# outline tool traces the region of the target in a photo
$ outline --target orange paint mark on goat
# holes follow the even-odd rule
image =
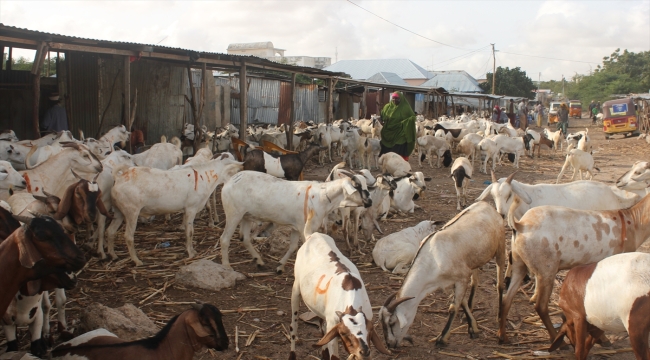
[[[198,173],[197,171],[193,169],[194,175],[194,183],[195,181],[194,189],[196,192],[198,185]]]
[[[305,222],[307,222],[308,212],[308,208],[309,192],[312,186],[313,185],[309,185],[306,190],[306,192],[304,202],[304,207],[303,209]]]
[[[40,187],[35,187],[35,191],[38,192],[39,188]]]
[[[28,193],[31,193],[32,191],[31,186],[31,182],[29,177],[27,173],[25,173],[24,172],[23,177],[26,183],[26,189]]]
[[[321,283],[326,276],[327,275],[323,275],[320,277],[315,290],[317,294],[324,294],[327,292],[331,282],[332,278],[330,278],[326,285],[324,289],[321,289]]]
[[[620,211],[618,211],[618,213],[621,218],[621,223],[622,227],[621,234],[621,248],[623,249],[625,248],[626,232],[626,228],[625,219],[622,212]]]

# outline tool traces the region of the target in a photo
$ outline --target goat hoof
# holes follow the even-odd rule
[[[43,339],[39,339],[32,342],[31,341],[30,353],[35,356],[40,358],[44,357],[47,352],[47,348],[45,343]]]
[[[435,346],[438,347],[446,347],[447,345],[447,343],[443,340],[442,339],[440,335],[436,340],[435,342]]]
[[[265,264],[258,264],[260,263],[256,264],[257,269],[260,270],[266,270],[266,268]]]
[[[282,266],[277,267],[276,270],[276,274],[281,275],[284,271],[284,266],[280,265]]]
[[[470,339],[478,339],[480,334],[480,332],[469,332]]]
[[[612,347],[612,343],[608,340],[600,343],[601,347]]]
[[[138,266],[143,266],[143,262],[140,260],[134,260],[135,265]]]

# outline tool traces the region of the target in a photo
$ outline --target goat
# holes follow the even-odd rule
[[[599,343],[605,331],[619,332],[627,331],[636,359],[649,359],[648,338],[650,330],[650,319],[647,315],[649,287],[646,274],[650,273],[650,254],[635,252],[610,256],[596,263],[575,267],[568,272],[560,290],[560,299],[558,303],[566,318],[548,351],[552,351],[563,345],[563,339],[566,335],[574,346],[576,359],[586,360],[590,349],[595,343]]]
[[[84,255],[63,231],[60,225],[51,217],[43,216],[38,216],[34,218],[14,217],[26,225],[16,230],[0,244],[0,275],[0,287],[3,291],[0,301],[0,314],[4,314],[15,295],[28,280],[36,280],[50,274],[55,274],[64,285],[70,281],[65,271],[78,271],[84,267],[86,262]]]
[[[301,297],[307,307],[323,321],[324,335],[313,347],[328,347],[323,350],[323,359],[330,360],[339,359],[338,348],[338,338],[342,340],[344,346],[352,358],[359,360],[369,359],[370,355],[370,342],[383,354],[390,354],[374,329],[372,319],[372,307],[363,282],[356,266],[339,251],[331,237],[318,233],[310,235],[297,252],[294,270],[294,279],[291,298],[291,348],[290,359],[296,360],[296,344],[298,321],[298,313]]]
[[[14,131],[12,130],[3,130],[1,131],[0,132],[0,140],[4,141],[8,141],[15,142],[19,141]]]
[[[9,191],[15,189],[25,189],[26,185],[26,181],[12,166],[9,162],[0,160],[0,200],[6,201],[10,197]]]
[[[112,152],[116,145],[122,149],[126,146],[126,142],[129,138],[131,133],[128,131],[124,125],[120,125],[114,127],[101,137],[100,137],[99,141],[104,142],[109,144]]]
[[[380,156],[378,162],[380,167],[383,174],[389,174],[395,178],[407,176],[412,173],[411,167],[407,160],[406,160],[401,156],[393,152],[389,152],[384,154]]]
[[[476,202],[453,218],[439,230],[434,232],[422,240],[411,266],[398,292],[389,297],[379,311],[379,320],[383,328],[384,337],[389,348],[399,347],[402,339],[410,339],[406,335],[414,319],[421,301],[430,293],[453,286],[454,290],[454,302],[449,309],[449,318],[441,334],[436,339],[437,346],[446,344],[451,331],[450,327],[461,305],[468,320],[468,332],[471,338],[478,337],[479,329],[471,311],[478,284],[478,269],[492,259],[496,259],[497,271],[497,290],[499,305],[504,286],[502,271],[505,261],[505,232],[502,219],[492,206],[484,202]],[[467,301],[465,294],[471,277],[471,290]]]
[[[527,184],[513,180],[516,173],[512,173],[506,178],[497,179],[492,171],[492,183],[478,196],[477,201],[485,200],[487,196],[492,196],[498,212],[503,216],[508,216],[508,224],[512,227],[512,218],[520,219],[531,208],[544,205],[553,205],[585,210],[612,210],[631,207],[639,201],[640,197],[599,182],[581,181],[563,184]]]
[[[497,152],[510,154],[514,154],[514,160],[510,159],[514,163],[513,165],[517,168],[519,168],[519,161],[521,154],[523,154],[525,150],[529,150],[530,148],[529,143],[533,136],[515,137],[510,137],[505,135],[499,134],[492,139],[496,145]]]
[[[559,183],[565,171],[570,164],[574,170],[571,181],[575,180],[578,171],[580,175],[580,180],[583,180],[582,172],[584,171],[590,175],[590,180],[592,180],[594,175],[593,172],[594,169],[600,171],[600,169],[594,166],[594,161],[592,155],[582,150],[576,148],[569,150],[564,164],[558,176],[556,183]]]
[[[451,134],[452,140],[452,141],[456,142],[460,142],[460,141],[463,137],[471,132],[470,130],[470,126],[458,128],[447,128],[443,125],[445,124],[438,123],[433,127],[433,131],[442,130],[446,133],[444,134]]]
[[[548,128],[544,128],[544,133],[547,137],[549,139],[553,141],[556,153],[559,145],[560,151],[563,151],[563,146],[565,141],[565,137],[561,130],[554,131],[550,131]]]
[[[647,189],[650,182],[650,162],[638,161],[633,164],[632,168],[623,175],[617,179],[616,184],[617,188],[632,192],[642,197],[644,197],[647,193]]]
[[[467,158],[463,157],[458,157],[454,162],[451,168],[451,173],[450,177],[452,177],[454,181],[455,188],[457,193],[457,210],[461,210],[467,203],[467,188],[469,187],[469,183],[471,179],[473,169],[471,164]],[[464,181],[466,177],[469,180]],[[460,193],[462,188],[462,194]],[[462,207],[460,206],[462,201]]]
[[[379,210],[382,220],[386,220],[389,210],[395,210],[404,213],[413,213],[416,206],[413,200],[417,200],[422,193],[427,188],[423,181],[430,181],[430,178],[424,178],[422,172],[414,172],[411,176],[394,179],[397,185],[397,188],[389,193],[389,197],[385,197]]]
[[[530,135],[529,140],[529,156],[533,158],[535,146],[539,146],[540,140],[542,137],[540,133],[536,131],[529,128],[528,127],[525,131],[525,135],[524,136]]]
[[[498,148],[496,143],[491,138],[485,138],[479,142],[478,147],[482,157],[484,157],[483,164],[481,169],[484,174],[488,173],[486,169],[488,160],[492,160],[492,164],[491,171],[495,171],[496,161],[499,154]]]
[[[386,236],[377,241],[372,252],[373,259],[376,265],[380,267],[385,271],[392,269],[392,273],[397,274],[403,274],[407,273],[409,265],[411,264],[419,247],[420,242],[427,236],[435,231],[436,225],[441,225],[437,222],[431,221],[422,221],[416,225],[399,231]]]
[[[161,139],[161,143],[154,144],[151,148],[139,154],[132,155],[132,159],[137,166],[147,167],[165,170],[171,169],[173,166],[182,164],[183,154],[181,150],[181,142],[177,137],[173,137],[170,143],[167,143],[164,135]]]
[[[532,149],[532,154],[534,158],[534,154],[535,150],[537,147],[538,158],[542,157],[541,156],[540,154],[541,148],[541,146],[544,145],[548,147],[549,149],[549,153],[555,146],[555,142],[543,135],[541,135],[537,143],[534,143]]]
[[[604,259],[609,256],[623,252],[635,251],[650,235],[650,218],[646,215],[650,210],[650,197],[645,197],[640,202],[628,209],[599,211],[576,210],[559,206],[539,206],[527,211],[519,221],[513,219],[513,228],[514,238],[512,244],[511,262],[508,271],[512,276],[505,299],[500,312],[500,327],[498,332],[499,342],[507,342],[506,327],[506,319],[512,302],[525,275],[529,271],[535,276],[537,287],[531,301],[535,301],[535,309],[550,335],[550,342],[555,339],[556,333],[548,312],[548,304],[557,272]]]
[[[317,230],[323,223],[324,218],[336,208],[350,206],[361,206],[368,207],[372,205],[365,178],[359,175],[323,183],[308,181],[293,182],[282,180],[267,174],[251,171],[242,171],[231,178],[224,186],[221,193],[223,206],[226,217],[226,224],[220,239],[223,267],[230,268],[228,253],[231,238],[241,221],[240,232],[243,236],[244,245],[260,267],[265,263],[249,241],[252,224],[251,218],[271,222],[277,225],[287,225],[292,227],[290,247],[275,271],[282,272],[289,257],[298,247],[299,237],[304,239]]]
[[[363,163],[363,167],[366,169],[372,169],[371,164],[371,159],[373,159],[375,164],[375,168],[379,169],[378,160],[381,149],[380,140],[375,138],[371,138],[367,137],[361,144],[362,149],[359,152],[365,155],[362,159]]]
[[[4,160],[8,161],[18,170],[25,170],[37,165],[45,161],[52,156],[62,151],[62,147],[58,144],[47,145],[39,147],[29,144],[23,144],[4,141],[6,142],[0,142],[0,160]]]
[[[467,159],[471,158],[471,165],[473,168],[476,155],[476,148],[474,143],[470,140],[464,137],[457,145],[457,150],[458,154],[463,156],[467,158]],[[470,135],[477,135],[475,134],[467,134]]]
[[[582,131],[575,133],[568,134],[566,137],[567,144],[568,144],[567,148],[567,152],[574,148],[577,148],[583,151],[587,152],[591,152],[592,148],[591,140],[588,134],[588,128],[586,128],[585,131]]]
[[[421,162],[428,156],[429,158],[429,163],[430,167],[433,167],[432,162],[432,153],[435,153],[437,157],[437,167],[440,168],[441,164],[448,168],[452,162],[451,148],[448,142],[441,138],[429,135],[425,135],[416,139],[416,143],[418,147],[418,163],[421,168],[422,166]]]
[[[225,351],[229,345],[229,340],[223,325],[221,312],[214,306],[210,304],[201,304],[174,317],[155,335],[149,338],[127,342],[104,329],[98,329],[87,333],[59,345],[52,350],[52,355],[57,359],[66,360],[81,359],[98,360],[131,359],[189,360],[193,359],[194,354],[205,347],[219,351]]]
[[[193,258],[196,254],[192,244],[193,232],[193,223],[196,213],[203,209],[210,196],[219,184],[223,183],[242,168],[242,164],[235,161],[224,154],[218,158],[207,163],[196,165],[186,169],[172,170],[168,171],[143,167],[129,167],[125,165],[119,166],[112,170],[115,183],[111,190],[111,195],[115,217],[107,230],[109,255],[114,259],[118,258],[114,251],[114,239],[117,231],[122,222],[126,219],[125,239],[132,261],[138,266],[143,264],[137,256],[134,246],[134,235],[139,215],[146,216],[167,214],[183,211],[183,224],[185,225],[186,249],[189,258]]]
[[[315,155],[318,151],[322,149],[320,146],[312,144],[299,153],[282,155],[277,156],[260,150],[251,150],[246,155],[243,164],[243,169],[267,173],[276,177],[294,181],[299,179],[305,165],[309,159]]]

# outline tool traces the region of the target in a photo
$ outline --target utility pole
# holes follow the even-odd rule
[[[495,94],[495,90],[496,72],[496,65],[495,50],[494,43],[492,43],[491,46],[492,46],[493,58],[493,68],[492,87],[492,93],[493,95]]]

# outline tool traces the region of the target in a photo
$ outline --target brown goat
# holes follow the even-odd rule
[[[298,180],[306,162],[313,156],[317,154],[321,147],[317,145],[308,145],[304,150],[297,154],[291,154],[276,156],[257,149],[248,152],[245,157],[243,170],[252,170],[270,174],[279,178],[285,178],[288,180]]]
[[[63,343],[52,350],[52,356],[57,357],[71,357],[95,360],[134,359],[146,360],[150,359],[163,360],[191,360],[196,352],[205,347],[221,351],[227,350],[229,344],[229,340],[222,323],[220,311],[214,306],[209,304],[198,305],[194,308],[185,311],[170,320],[164,328],[152,337],[129,342],[120,339],[103,329],[99,329],[82,335],[68,342]]]
[[[14,231],[20,227],[20,222],[14,218],[12,213],[5,209],[0,206],[0,242],[9,237]]]
[[[109,215],[101,197],[101,192],[96,181],[99,174],[91,181],[80,178],[73,170],[73,174],[80,180],[69,186],[66,190],[62,199],[57,208],[56,213],[52,216],[57,220],[61,220],[68,214],[77,226],[85,223],[90,224],[95,220],[97,209],[103,215],[109,218],[113,218]]]
[[[17,218],[27,225],[18,229],[0,244],[0,313],[4,314],[15,295],[27,281],[40,279],[50,274],[59,274],[61,279],[64,283],[66,276],[65,271],[77,271],[84,267],[86,261],[83,254],[64,232],[61,226],[49,216],[38,216],[34,218]]]
[[[548,150],[553,149],[555,145],[553,141],[549,139],[542,134],[540,134],[540,139],[538,143],[534,144],[533,143],[533,147],[532,154],[534,158],[535,149],[537,149],[538,157],[539,159],[540,155],[541,145],[545,145],[550,148]]]

